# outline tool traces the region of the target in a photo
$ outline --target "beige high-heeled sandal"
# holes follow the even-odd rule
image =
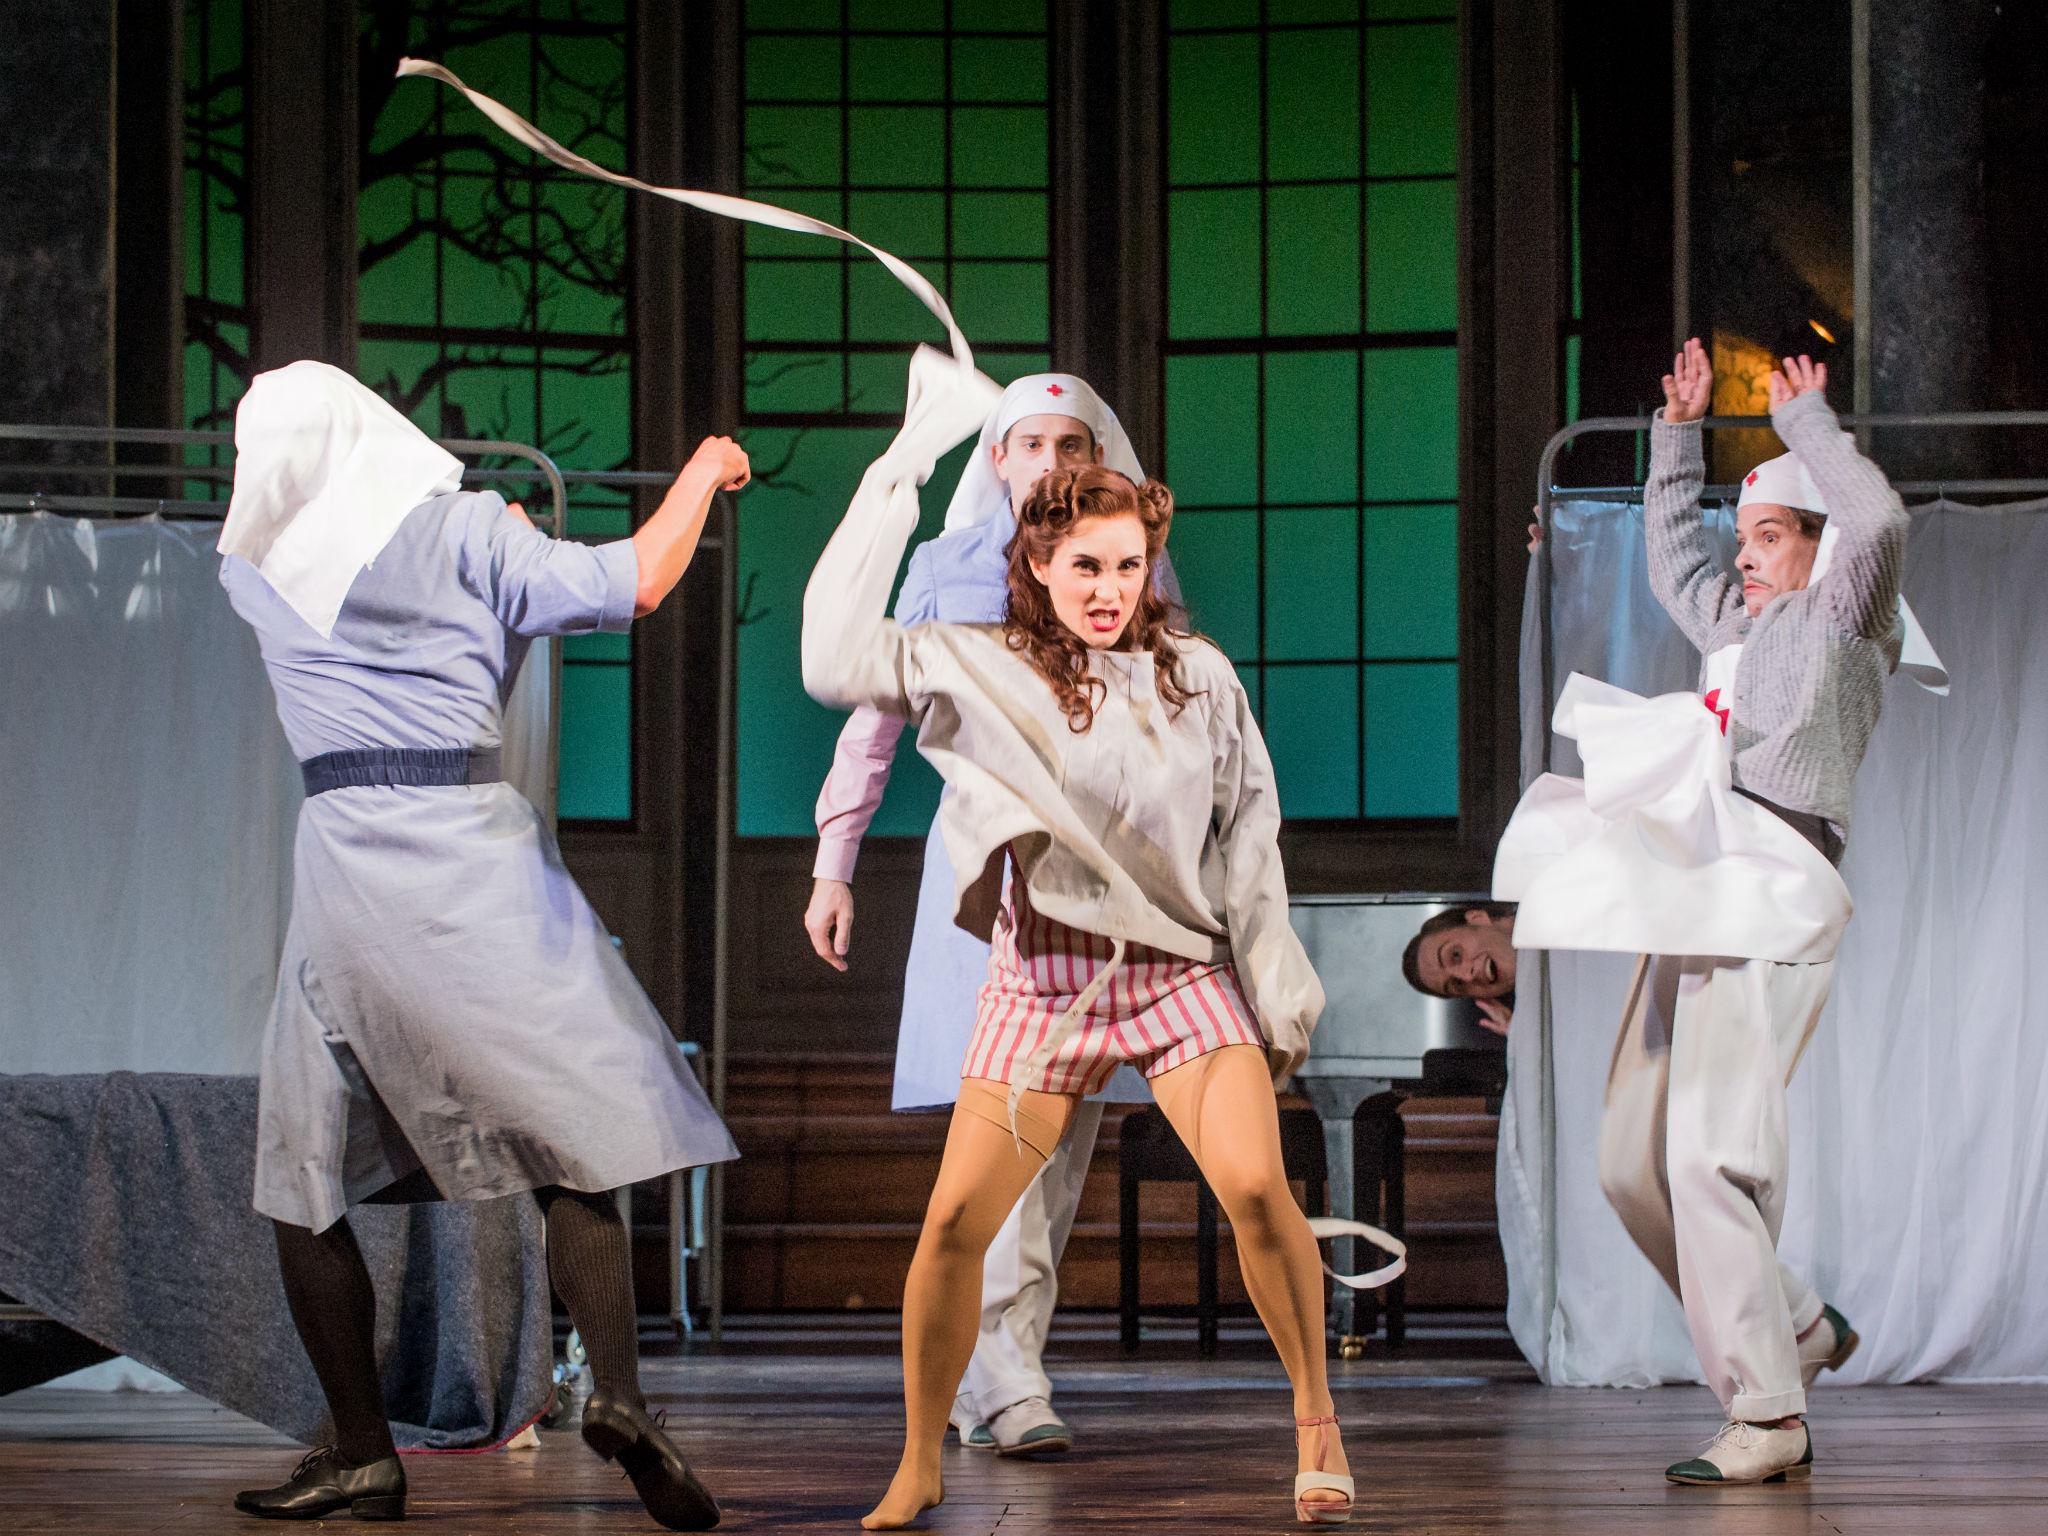
[[[1354,1479],[1348,1475],[1332,1473],[1324,1470],[1328,1449],[1327,1426],[1339,1424],[1338,1416],[1332,1415],[1295,1419],[1297,1428],[1318,1428],[1315,1470],[1298,1472],[1295,1482],[1295,1504],[1298,1521],[1305,1525],[1338,1525],[1350,1522],[1355,1492]],[[1308,1491],[1333,1491],[1343,1495],[1343,1500],[1305,1501],[1304,1496]]]

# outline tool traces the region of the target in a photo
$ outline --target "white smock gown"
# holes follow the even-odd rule
[[[316,1230],[420,1167],[444,1198],[485,1199],[556,1183],[595,1192],[738,1155],[664,1024],[569,873],[544,818],[508,782],[450,785],[357,784],[309,796],[301,813],[295,847],[293,908],[263,1053],[255,1203],[263,1215]],[[488,755],[501,745],[502,711],[532,637],[625,629],[632,619],[638,560],[628,541],[591,548],[547,537],[510,514],[494,492],[433,495],[405,515],[391,541],[349,589],[330,638],[322,638],[244,558],[225,558],[220,577],[237,611],[256,630],[287,740],[301,761],[352,748],[450,748]]]

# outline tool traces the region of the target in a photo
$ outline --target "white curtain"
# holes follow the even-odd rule
[[[301,794],[253,635],[232,611],[218,582],[217,524],[79,520],[37,513],[0,515],[0,1073],[80,1073],[122,1070],[235,1074],[255,1071],[290,899],[292,838]],[[507,776],[545,808],[552,805],[549,655],[536,646],[507,724]]]
[[[1858,782],[1844,875],[1858,906],[1839,956],[1834,998],[1790,1089],[1793,1173],[1781,1253],[1852,1319],[1865,1341],[1842,1380],[2048,1380],[2048,995],[2048,810],[2041,803],[2048,786],[2048,611],[2036,589],[2048,562],[2048,502],[1988,511],[1942,503],[1915,511],[1905,587],[1955,680],[1946,700],[1895,679]],[[1630,1385],[1700,1379],[1678,1307],[1605,1206],[1596,1177],[1596,1125],[1630,958],[1625,956],[1551,955],[1547,1038],[1535,986],[1521,989],[1500,1147],[1498,1197],[1511,1286],[1510,1326],[1524,1351],[1552,1383]],[[1555,509],[1554,685],[1576,669],[1645,694],[1694,687],[1698,661],[1649,595],[1639,506],[1568,501]],[[1539,768],[1543,698],[1534,645],[1537,617],[1532,579],[1523,646],[1524,779]],[[1557,742],[1553,768],[1577,772],[1571,742]],[[1732,549],[1732,510],[1714,518],[1724,553]]]

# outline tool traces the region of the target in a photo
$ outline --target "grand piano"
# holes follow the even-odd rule
[[[1427,917],[1488,899],[1469,893],[1298,895],[1291,899],[1291,921],[1322,981],[1327,999],[1309,1057],[1294,1078],[1294,1087],[1307,1097],[1324,1124],[1331,1213],[1377,1222],[1377,1191],[1362,1209],[1355,1185],[1354,1115],[1363,1102],[1395,1091],[1469,1093],[1475,1081],[1504,1076],[1505,1042],[1482,1026],[1478,1010],[1469,1000],[1429,998],[1409,987],[1401,972],[1401,952]],[[1376,1302],[1333,1283],[1331,1318],[1343,1354],[1352,1358],[1364,1348],[1360,1319],[1377,1313]],[[1337,1240],[1335,1266],[1346,1273],[1368,1265],[1370,1254],[1352,1255],[1353,1241]]]

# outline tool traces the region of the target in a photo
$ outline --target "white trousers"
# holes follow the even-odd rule
[[[1041,1360],[1057,1300],[1057,1269],[1072,1228],[1094,1150],[1104,1109],[1102,1101],[1081,1101],[1058,1148],[1020,1198],[986,1253],[979,1334],[952,1413],[952,1422],[964,1431],[1031,1397],[1050,1397],[1052,1387]]]
[[[1611,1063],[1599,1149],[1601,1187],[1636,1244],[1679,1297],[1706,1378],[1731,1419],[1761,1422],[1805,1411],[1796,1338],[1820,1318],[1822,1302],[1806,1283],[1776,1261],[1788,1172],[1785,1089],[1830,993],[1833,963],[1798,965],[1692,956],[1646,956],[1638,963]]]

